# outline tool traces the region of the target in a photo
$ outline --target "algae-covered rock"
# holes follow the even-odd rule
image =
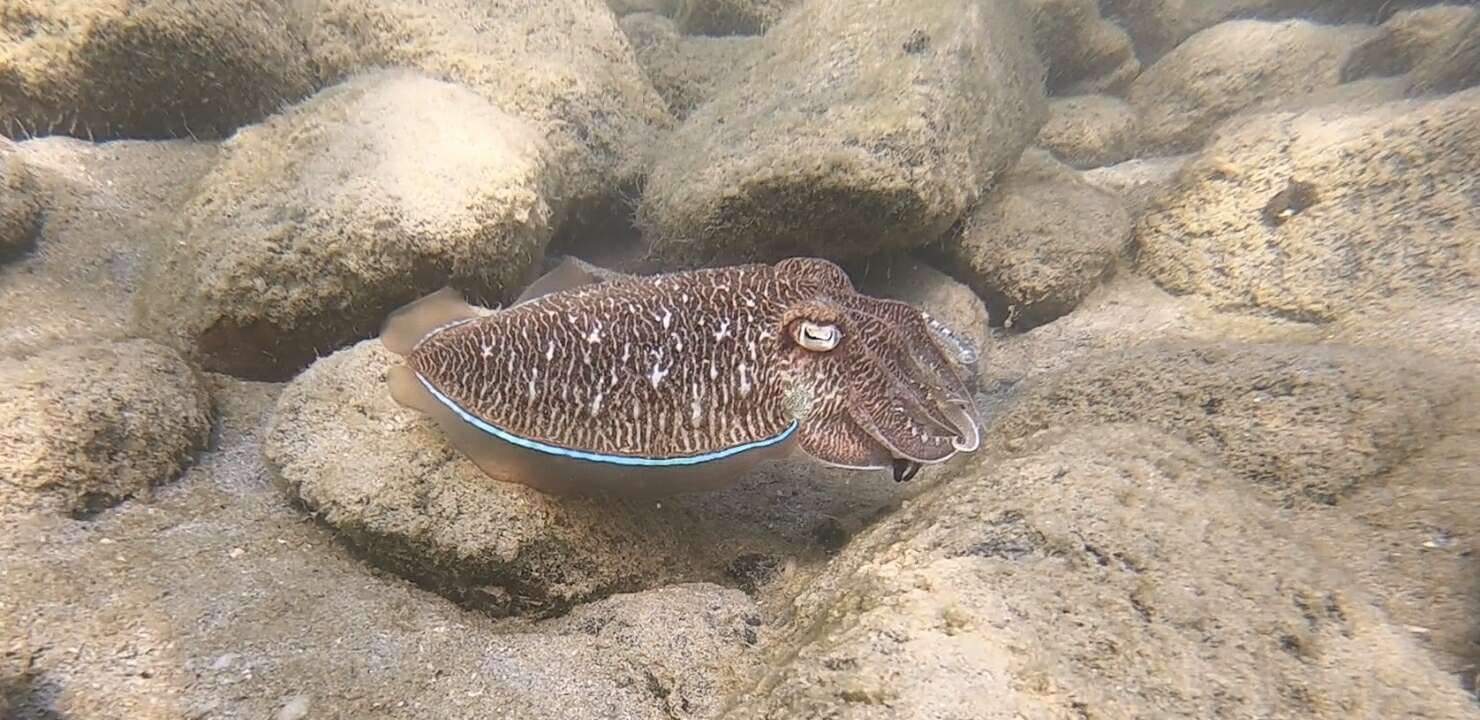
[[[1052,95],[1073,95],[1087,93],[1121,94],[1143,68],[1127,33],[1116,24],[1102,17],[1095,0],[1026,0],[1024,4],[1031,19],[1036,46],[1047,67],[1047,88]]]
[[[1138,55],[1145,64],[1153,63],[1195,33],[1228,20],[1239,19],[1274,20],[1302,19],[1325,24],[1360,23],[1377,23],[1404,9],[1429,4],[1432,0],[1101,0],[1101,8],[1108,17],[1127,30],[1134,40]]]
[[[1071,311],[1107,275],[1130,242],[1131,220],[1120,198],[1087,184],[1040,149],[1024,153],[1022,161],[967,219],[960,238],[943,248],[944,266],[983,296],[992,315],[1010,328],[1029,329],[1049,322]]]
[[[1454,27],[1435,48],[1426,53],[1409,74],[1410,93],[1414,95],[1454,92],[1480,84],[1480,11],[1472,11],[1467,19],[1457,19]]]
[[[1372,76],[1389,77],[1407,73],[1435,53],[1442,53],[1453,48],[1462,36],[1466,27],[1478,12],[1474,7],[1439,4],[1398,12],[1381,24],[1378,33],[1353,51],[1342,70],[1342,80],[1350,81]]]
[[[815,0],[796,9],[765,35],[753,61],[728,79],[730,86],[692,114],[671,137],[649,176],[638,217],[657,256],[673,268],[806,253],[840,259],[920,246],[940,236],[977,200],[980,190],[1011,165],[1037,131],[1044,112],[1041,69],[1018,3]]]
[[[528,279],[551,235],[551,173],[539,134],[467,89],[404,70],[371,72],[323,91],[264,124],[244,129],[224,145],[224,156],[181,211],[175,227],[157,246],[157,260],[136,304],[141,327],[199,357],[205,368],[255,379],[288,378],[318,355],[374,333],[391,310],[450,283],[493,302],[510,300]]]
[[[1140,145],[1140,122],[1135,110],[1121,99],[1102,95],[1085,95],[1055,99],[1050,103],[1048,118],[1037,137],[1037,144],[1068,165],[1081,169],[1113,165],[1135,158]]]
[[[1193,156],[1187,155],[1140,158],[1108,166],[1095,168],[1081,173],[1080,179],[1096,187],[1119,195],[1125,203],[1127,209],[1133,220],[1138,218],[1157,196],[1173,187],[1177,175]]]
[[[85,517],[175,477],[195,452],[206,446],[211,426],[209,397],[194,369],[176,352],[145,339],[60,346],[24,359],[0,359],[0,431],[0,514],[30,510],[58,511]]]
[[[1037,437],[1014,457],[997,459],[909,504],[859,537],[793,602],[769,663],[773,668],[725,718],[837,717],[842,718],[1203,717],[1240,716],[1288,719],[1370,717],[1472,718],[1474,702],[1418,648],[1408,634],[1371,605],[1371,598],[1278,513],[1234,488],[1206,456],[1174,439],[1139,427],[1090,425]]]
[[[40,229],[42,206],[39,197],[39,190],[30,170],[17,151],[14,143],[4,138],[0,138],[0,261],[5,261],[23,252],[33,244]]]
[[[671,122],[657,93],[645,78],[612,12],[602,0],[519,0],[495,2],[473,0],[318,0],[304,21],[309,51],[328,82],[378,66],[403,66],[468,87],[489,100],[497,108],[536,127],[552,149],[549,166],[561,181],[557,211],[576,212],[620,199],[641,171],[640,157],[655,132]]]
[[[282,0],[12,0],[0,13],[0,131],[10,137],[62,134],[91,139],[185,137],[220,137],[312,92],[317,82],[301,42],[286,28],[287,2]]]
[[[1242,20],[1225,22],[1194,35],[1144,71],[1130,88],[1129,101],[1140,115],[1147,149],[1169,154],[1195,150],[1203,144],[1219,122],[1238,113],[1335,86],[1341,82],[1341,71],[1351,53],[1377,31],[1365,26],[1328,26],[1301,20],[1277,22]]]
[[[759,39],[752,37],[722,37],[684,36],[679,33],[672,20],[652,13],[635,13],[623,18],[620,25],[631,41],[639,63],[675,118],[682,119],[724,87],[730,74],[745,63],[758,46]]]
[[[1227,129],[1181,172],[1177,185],[1141,217],[1136,232],[1140,270],[1172,292],[1201,294],[1222,307],[1253,309],[1304,320],[1332,320],[1399,296],[1447,302],[1472,297],[1480,286],[1480,217],[1474,210],[1480,179],[1473,169],[1480,154],[1480,90],[1472,90],[1431,101],[1402,101],[1355,111],[1338,107],[1256,116]]]
[[[645,578],[671,578],[686,568],[675,567],[670,552],[679,540],[657,517],[599,501],[555,498],[518,485],[492,481],[442,439],[433,423],[392,401],[384,377],[394,358],[375,340],[369,340],[318,361],[291,383],[281,396],[265,442],[266,459],[292,496],[389,568],[429,582],[471,604],[501,612],[546,610],[617,592],[643,589]]]
[[[799,4],[801,0],[678,0],[676,19],[680,31],[686,34],[709,36],[752,35],[762,34],[792,8]]]
[[[1332,505],[1399,464],[1438,430],[1441,412],[1451,403],[1458,380],[1446,371],[1422,366],[1407,357],[1349,349],[1279,344],[1194,343],[1172,341],[1087,357],[1022,389],[996,423],[991,434],[1000,439],[1021,437],[1051,426],[1099,422],[1139,422],[1181,436],[1222,461],[1229,469],[1277,502],[1287,505]]]

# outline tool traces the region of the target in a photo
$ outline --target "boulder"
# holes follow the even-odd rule
[[[1106,16],[1125,28],[1133,38],[1138,55],[1145,64],[1153,63],[1195,33],[1230,19],[1302,19],[1329,24],[1352,23],[1377,23],[1406,8],[1430,4],[1432,0],[1101,0],[1101,6]]]
[[[140,328],[196,355],[207,369],[254,379],[286,379],[319,355],[376,332],[390,310],[450,283],[490,302],[510,301],[532,274],[552,233],[550,199],[553,184],[540,134],[465,88],[402,70],[371,72],[325,90],[263,124],[242,130],[224,145],[223,157],[179,214],[174,227],[157,246],[157,258],[135,304]]]
[[[1095,168],[1081,173],[1080,179],[1100,189],[1118,194],[1124,202],[1127,210],[1133,219],[1137,219],[1154,198],[1173,187],[1177,175],[1193,156],[1185,155],[1136,159],[1108,166]]]
[[[217,157],[215,144],[189,141],[118,141],[95,143],[53,135],[16,144],[13,158],[29,168],[35,190],[45,201],[45,217],[35,237],[36,252],[25,253],[0,269],[0,356],[26,356],[54,346],[103,339],[120,339],[134,335],[130,320],[130,302],[141,275],[151,264],[149,249]],[[25,195],[0,195],[0,207],[25,199]]]
[[[679,30],[688,35],[722,36],[737,35],[759,35],[778,22],[787,11],[799,4],[801,0],[678,0],[676,18]]]
[[[1036,46],[1047,67],[1047,88],[1051,95],[1074,95],[1088,93],[1121,94],[1142,69],[1129,35],[1116,24],[1103,18],[1095,0],[1025,0],[1025,6],[1030,17]]]
[[[944,474],[927,471],[910,483],[894,483],[887,472],[826,471],[807,461],[763,465],[729,490],[648,500],[613,497],[550,496],[521,485],[493,481],[456,451],[429,418],[398,405],[390,396],[384,375],[397,360],[376,340],[367,340],[318,361],[289,384],[278,400],[264,444],[266,461],[288,495],[351,541],[371,562],[413,579],[465,605],[496,614],[549,615],[604,596],[690,581],[726,582],[761,587],[773,578],[757,570],[825,557],[882,508]]]
[[[1194,150],[1203,144],[1219,122],[1238,113],[1254,111],[1275,102],[1335,86],[1341,82],[1341,70],[1352,52],[1377,32],[1366,26],[1328,26],[1298,19],[1279,22],[1240,20],[1225,22],[1198,33],[1146,69],[1131,86],[1129,100],[1141,117],[1146,149],[1166,155]]]
[[[1409,72],[1432,55],[1450,50],[1463,38],[1465,28],[1479,12],[1473,7],[1440,4],[1396,13],[1381,25],[1378,33],[1353,51],[1342,70],[1343,81],[1352,81],[1372,76],[1387,77],[1402,75]]]
[[[499,109],[536,127],[551,147],[550,167],[560,179],[557,213],[580,226],[582,214],[621,201],[642,171],[641,150],[651,145],[654,134],[671,122],[656,91],[644,76],[612,12],[603,0],[516,0],[504,3],[470,0],[317,0],[302,21],[309,51],[328,83],[369,68],[392,65],[414,68],[430,76],[464,85],[483,96]]]
[[[313,91],[317,82],[301,42],[286,28],[287,0],[103,0],[15,0],[0,15],[0,123],[0,133],[12,137],[60,134],[97,140],[113,138],[222,137]]]
[[[1299,113],[1262,114],[1225,131],[1179,174],[1178,184],[1141,217],[1136,230],[1139,269],[1171,291],[1202,295],[1222,307],[1251,309],[1307,321],[1334,320],[1400,295],[1440,302],[1473,298],[1480,281],[1480,217],[1473,210],[1480,184],[1473,167],[1480,154],[1480,90],[1472,90],[1431,101],[1402,101],[1355,111],[1336,106]]]
[[[1457,19],[1455,26],[1433,50],[1425,54],[1409,74],[1411,95],[1454,92],[1480,84],[1480,12],[1472,8],[1468,19]]]
[[[1340,718],[1379,717],[1473,718],[1473,700],[1380,611],[1349,574],[1311,546],[1316,542],[1262,503],[1227,485],[1221,470],[1183,442],[1137,427],[1082,425],[1033,439],[1012,457],[1001,457],[917,499],[855,540],[792,604],[767,663],[772,669],[724,718],[829,717],[849,718],[1194,717]]]
[[[6,389],[0,401],[0,515],[20,511],[64,512],[83,519],[175,477],[209,439],[211,428],[210,399],[196,372],[178,353],[145,339],[60,346],[24,359],[0,359],[0,381]]]
[[[1092,187],[1042,151],[1034,149],[970,215],[959,239],[941,249],[942,265],[984,297],[992,317],[1008,327],[1026,330],[1052,321],[1073,310],[1111,271],[1130,243],[1131,219],[1119,197]]]
[[[723,88],[728,75],[744,64],[758,47],[759,39],[752,37],[710,37],[681,35],[672,20],[652,13],[635,13],[623,18],[620,25],[632,43],[639,63],[674,117],[681,120]]]
[[[693,113],[673,135],[649,175],[638,218],[655,255],[674,268],[806,254],[842,259],[920,246],[944,234],[978,198],[979,190],[1012,164],[1037,131],[1043,117],[1042,70],[1016,2],[979,3],[968,0],[926,3],[897,0],[814,0],[792,12],[766,34],[753,61],[727,81],[728,88]]]
[[[36,182],[26,162],[17,151],[15,143],[0,137],[0,261],[8,260],[24,252],[33,245],[40,230],[42,207]]]
[[[1020,390],[986,435],[1004,443],[1051,426],[1090,422],[1140,422],[1182,437],[1219,459],[1239,477],[1279,504],[1290,506],[1332,505],[1400,464],[1436,432],[1441,411],[1450,406],[1459,379],[1439,368],[1429,368],[1408,356],[1315,346],[1167,341],[1085,357],[1057,373],[1041,377]]]
[[[1085,95],[1051,100],[1048,119],[1041,129],[1036,142],[1066,164],[1079,169],[1093,168],[1125,162],[1136,156],[1140,143],[1140,124],[1135,110],[1118,98],[1102,95]]]

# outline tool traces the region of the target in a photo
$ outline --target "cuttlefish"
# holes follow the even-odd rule
[[[397,402],[433,418],[454,446],[490,477],[552,493],[587,492],[658,494],[715,489],[731,483],[760,461],[801,453],[834,467],[891,470],[896,481],[910,480],[921,467],[977,450],[980,437],[978,412],[964,379],[975,353],[944,325],[908,303],[860,295],[841,268],[825,259],[791,258],[780,262],[601,280],[582,262],[570,258],[533,284],[508,308],[486,312],[446,288],[396,311],[386,321],[380,341],[405,361],[388,372],[389,391]]]

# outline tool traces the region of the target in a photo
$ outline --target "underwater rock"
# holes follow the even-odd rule
[[[1048,119],[1038,134],[1037,144],[1053,153],[1056,158],[1073,167],[1083,169],[1121,163],[1135,157],[1140,146],[1139,120],[1134,110],[1121,99],[1103,95],[1086,95],[1055,99],[1050,102]]]
[[[638,13],[623,17],[621,26],[631,42],[639,63],[675,118],[682,120],[696,107],[705,102],[724,86],[727,76],[745,63],[758,47],[759,39],[752,37],[693,37],[680,35],[671,19],[649,13]]]
[[[224,156],[180,212],[176,226],[157,245],[157,259],[135,305],[141,328],[198,356],[205,368],[253,379],[286,379],[320,355],[375,332],[390,310],[451,282],[493,302],[510,300],[535,268],[552,233],[548,199],[553,190],[545,149],[535,131],[465,88],[401,70],[371,72],[325,90],[263,124],[243,129],[223,146]]]
[[[1411,95],[1460,91],[1480,83],[1480,12],[1472,8],[1468,19],[1458,19],[1452,33],[1445,37],[1444,42],[1426,54],[1409,74]]]
[[[944,265],[985,299],[990,313],[1008,327],[1029,330],[1070,312],[1107,275],[1130,242],[1131,219],[1119,197],[1088,185],[1042,150],[1034,149],[1024,153],[1022,161],[974,211],[965,224],[960,239],[943,247]]]
[[[1192,159],[1193,154],[1135,159],[1113,165],[1091,169],[1080,174],[1080,178],[1094,187],[1115,193],[1121,197],[1132,220],[1138,218],[1155,197],[1173,187],[1178,172]]]
[[[0,136],[0,263],[22,253],[32,246],[40,229],[42,209],[35,180],[25,161],[18,152],[14,143]]]
[[[1131,86],[1129,100],[1141,117],[1146,148],[1165,155],[1196,150],[1203,144],[1219,122],[1231,116],[1340,84],[1341,69],[1352,51],[1377,33],[1368,26],[1327,26],[1301,20],[1275,22],[1240,20],[1226,22],[1198,33],[1146,69]]]
[[[789,10],[799,4],[801,0],[678,0],[676,19],[680,32],[690,35],[715,36],[740,35],[760,35],[773,25]]]
[[[210,399],[195,370],[176,352],[146,339],[61,346],[24,359],[0,359],[0,431],[0,513],[22,510],[58,511],[84,518],[176,476],[195,452],[205,447],[211,430]]]
[[[1342,79],[1349,82],[1371,76],[1390,77],[1407,73],[1430,56],[1451,49],[1459,41],[1467,24],[1479,13],[1475,8],[1456,5],[1435,5],[1396,13],[1381,25],[1378,33],[1353,51],[1342,70]]]
[[[1445,301],[1435,301],[1419,296],[1401,297],[1389,302],[1377,304],[1323,327],[1322,342],[1408,353],[1419,353],[1459,364],[1480,365],[1480,294],[1467,298],[1456,298]]]
[[[1439,366],[1429,367],[1408,356],[1349,349],[1285,344],[1200,343],[1169,341],[1088,356],[1055,374],[1037,379],[1018,393],[987,435],[1002,442],[1052,426],[1099,422],[1140,422],[1180,436],[1223,461],[1229,469],[1277,503],[1288,506],[1337,505],[1350,493],[1396,466],[1433,436],[1442,412],[1452,402],[1458,379]]]
[[[638,512],[636,506],[593,498],[578,499],[549,496],[516,484],[492,481],[441,437],[433,423],[395,403],[388,392],[385,375],[396,359],[375,340],[369,340],[319,360],[288,385],[279,399],[264,445],[267,460],[292,496],[384,565],[470,604],[501,613],[562,609],[580,601],[650,586],[654,578],[672,578],[689,569],[673,556],[681,540],[660,514]]]
[[[590,641],[592,653],[628,656],[633,684],[647,688],[673,718],[713,718],[734,682],[755,666],[763,626],[761,610],[743,592],[706,583],[687,583],[636,593],[618,595],[576,607],[564,616],[538,624],[538,632],[559,636],[576,636]]]
[[[1024,4],[1032,23],[1036,46],[1047,67],[1047,87],[1050,95],[1074,95],[1090,93],[1121,94],[1142,69],[1129,36],[1118,26],[1102,17],[1095,0],[1026,0]]]
[[[1297,18],[1327,24],[1356,23],[1376,23],[1407,7],[1429,4],[1432,0],[1100,0],[1104,14],[1125,29],[1133,38],[1137,53],[1143,63],[1152,64],[1195,33],[1228,20],[1239,19],[1280,20]]]
[[[673,134],[650,174],[638,216],[654,254],[672,268],[804,254],[841,259],[921,246],[946,233],[997,174],[1011,166],[1038,129],[1045,111],[1041,84],[1042,70],[1016,2],[979,3],[966,0],[926,3],[897,0],[812,0],[788,15],[765,35],[752,62],[727,80],[729,87],[699,109]]]
[[[367,68],[382,66],[411,67],[435,78],[461,83],[489,100],[501,110],[536,127],[552,149],[549,167],[559,178],[557,217],[569,216],[576,223],[584,210],[621,202],[642,171],[641,154],[657,131],[672,123],[659,96],[644,76],[614,16],[603,0],[517,0],[498,2],[471,0],[319,0],[305,21],[308,48],[328,83]]]
[[[1421,651],[1403,629],[1391,625],[1349,574],[1313,548],[1312,538],[1289,526],[1276,511],[1229,487],[1204,455],[1163,434],[1128,426],[1088,426],[1035,438],[1016,456],[984,464],[973,473],[932,490],[858,537],[790,606],[793,617],[774,631],[781,637],[769,662],[775,667],[725,718],[822,717],[933,717],[937,718],[1254,716],[1278,718],[1420,717],[1454,719],[1474,717],[1473,701]]]
[[[56,133],[97,140],[116,138],[222,137],[312,92],[317,83],[301,42],[286,29],[287,3],[282,0],[154,0],[150,1],[14,0],[0,14],[0,122],[0,133],[15,138]]]
[[[1228,127],[1180,174],[1178,184],[1141,217],[1136,231],[1139,269],[1171,292],[1201,294],[1221,307],[1254,309],[1308,322],[1337,319],[1396,296],[1415,296],[1438,302],[1473,297],[1480,280],[1480,218],[1474,211],[1474,197],[1480,186],[1474,162],[1480,155],[1480,90],[1471,90],[1430,101],[1402,101],[1356,111],[1335,106],[1298,113],[1276,113],[1252,117]]]

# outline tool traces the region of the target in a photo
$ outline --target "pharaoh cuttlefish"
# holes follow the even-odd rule
[[[729,484],[757,462],[801,451],[829,465],[860,469],[892,469],[896,480],[909,480],[920,468],[978,448],[980,420],[963,376],[976,357],[947,328],[910,304],[858,294],[842,269],[824,259],[792,258],[773,265],[757,264],[600,281],[580,261],[568,260],[530,287],[511,307],[488,313],[472,308],[450,289],[427,296],[391,314],[380,337],[386,347],[406,360],[388,373],[394,400],[434,418],[455,446],[490,477],[553,492],[605,491],[646,494],[707,490]]]

